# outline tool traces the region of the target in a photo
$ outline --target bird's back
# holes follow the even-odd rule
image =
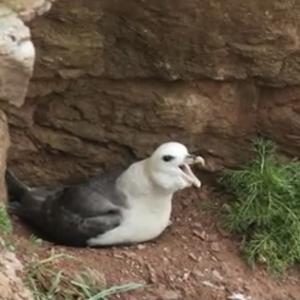
[[[121,221],[121,209],[126,206],[126,198],[115,188],[115,182],[120,173],[112,172],[108,174],[100,174],[78,185],[50,189],[46,188],[38,188],[30,189],[18,181],[8,180],[8,187],[10,202],[9,202],[13,212],[25,220],[30,224],[44,237],[55,242],[70,245],[85,245],[86,240],[91,237],[98,235],[119,225]]]

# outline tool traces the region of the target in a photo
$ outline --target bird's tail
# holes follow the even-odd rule
[[[9,170],[7,170],[5,175],[6,179],[7,190],[9,198],[9,202],[19,202],[25,193],[29,192],[30,188],[28,187],[23,183]]]
[[[32,213],[34,211],[40,206],[37,200],[32,196],[31,192],[31,188],[26,185],[22,182],[8,169],[6,172],[6,184],[7,188],[8,198],[7,208],[10,213],[15,214],[22,217],[29,217]]]

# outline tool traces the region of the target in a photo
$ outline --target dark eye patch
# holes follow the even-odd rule
[[[161,158],[166,162],[168,162],[174,159],[175,157],[170,155],[166,155]]]

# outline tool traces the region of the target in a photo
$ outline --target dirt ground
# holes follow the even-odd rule
[[[240,252],[240,244],[237,238],[230,236],[217,225],[220,218],[220,208],[224,197],[208,186],[204,186],[202,190],[190,189],[180,193],[174,198],[173,223],[157,241],[126,247],[99,249],[72,248],[57,246],[44,242],[40,245],[35,245],[29,240],[30,232],[19,221],[15,220],[15,242],[18,256],[25,262],[35,253],[41,258],[49,256],[53,248],[58,253],[66,253],[77,258],[83,265],[91,267],[103,273],[109,285],[123,284],[130,282],[142,283],[147,286],[140,290],[112,297],[109,299],[138,300],[224,300],[228,299],[237,300],[279,300],[300,299],[300,271],[296,268],[291,270],[281,279],[276,279],[267,274],[263,267],[259,267],[253,270],[245,263]],[[69,270],[76,270],[78,262],[71,260],[63,263],[62,268]]]

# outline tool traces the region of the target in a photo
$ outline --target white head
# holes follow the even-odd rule
[[[182,144],[175,142],[169,142],[163,144],[159,146],[149,158],[148,163],[149,172],[152,179],[156,184],[168,192],[173,193],[177,191],[193,185],[197,187],[201,187],[201,183],[199,180],[194,174],[189,166],[190,165],[196,163],[200,163],[204,165],[204,160],[202,157],[189,154],[187,148]]]

